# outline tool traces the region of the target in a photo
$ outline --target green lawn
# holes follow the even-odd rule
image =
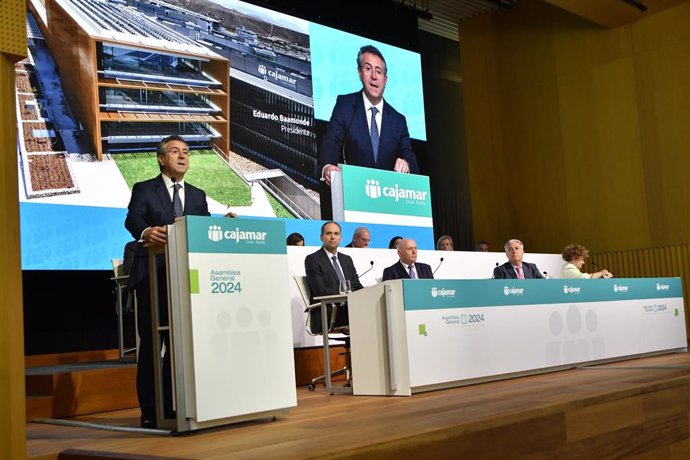
[[[208,196],[227,206],[251,206],[251,193],[248,185],[216,154],[209,150],[193,150],[190,155],[190,166],[184,180],[204,190]],[[154,152],[114,154],[112,156],[131,190],[134,183],[154,177],[160,173]],[[277,217],[294,218],[273,196],[267,193],[271,205]]]
[[[184,176],[186,181],[204,190],[208,196],[227,206],[251,206],[251,194],[248,186],[218,155],[211,151],[203,150],[191,151],[189,172]],[[130,188],[136,183],[154,177],[160,173],[154,152],[140,153],[114,154],[112,156]]]
[[[288,218],[292,219],[295,218],[284,206],[273,197],[270,193],[266,192],[266,194],[273,209],[277,217],[282,218]]]

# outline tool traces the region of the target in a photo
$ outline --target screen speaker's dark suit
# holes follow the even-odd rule
[[[382,281],[398,279],[410,279],[409,273],[401,262],[399,260],[397,263],[384,269],[383,274]],[[430,266],[426,264],[416,262],[414,265],[418,279],[433,279],[433,272]]]
[[[143,418],[155,421],[155,400],[152,325],[150,299],[148,249],[140,245],[136,250],[129,282],[130,287],[137,290],[137,317],[140,340],[137,373],[137,392]],[[149,227],[162,226],[174,223],[172,200],[161,175],[152,179],[137,183],[133,186],[125,226],[135,240],[139,240],[143,231]],[[184,187],[184,215],[209,216],[205,192],[185,182]],[[165,287],[164,271],[158,277],[162,282],[159,290],[161,303],[167,302],[167,291]]]
[[[510,262],[507,262],[495,268],[494,271],[493,277],[497,279],[517,279],[517,275],[515,271]],[[523,272],[525,279],[539,279],[543,278],[536,265],[530,263],[522,262],[522,266]]]
[[[336,165],[344,162],[351,165],[388,170],[393,170],[398,157],[406,160],[412,173],[418,174],[419,170],[415,154],[412,148],[407,125],[405,117],[384,100],[383,110],[381,116],[381,124],[378,154],[375,162],[370,133],[370,127],[367,121],[362,91],[338,96],[332,114],[327,131],[322,141],[318,155],[318,161],[319,175],[326,164]],[[343,158],[343,143],[345,152]]]

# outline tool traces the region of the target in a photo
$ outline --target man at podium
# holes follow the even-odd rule
[[[183,181],[189,166],[189,146],[180,135],[165,137],[158,146],[156,152],[161,174],[152,179],[134,184],[125,223],[125,227],[140,244],[136,251],[129,284],[132,289],[136,289],[137,299],[137,322],[140,341],[137,368],[137,393],[141,411],[141,425],[145,428],[156,428],[155,382],[154,377],[152,322],[150,300],[148,251],[146,246],[167,244],[167,225],[173,223],[176,217],[187,215],[209,216],[205,192]],[[164,271],[158,278],[164,283],[159,290],[161,304],[167,302]],[[164,388],[170,389],[170,382],[164,382]]]
[[[331,218],[323,204],[330,204],[330,195],[331,173],[339,170],[338,163],[402,172],[418,174],[419,170],[415,154],[412,148],[406,118],[383,99],[384,92],[387,81],[387,66],[382,53],[374,46],[369,45],[361,47],[357,56],[358,77],[362,84],[362,91],[338,96],[332,114],[326,133],[323,138],[318,154],[318,169],[325,184],[321,188],[322,219]]]
[[[398,244],[398,249],[399,261],[395,264],[384,269],[382,280],[405,279],[433,279],[433,273],[431,267],[426,264],[417,262],[417,246],[415,240],[411,239],[402,239]]]
[[[330,186],[330,172],[338,170],[337,163],[344,163],[359,166],[398,171],[404,173],[419,173],[416,157],[412,149],[406,119],[382,98],[387,81],[387,69],[385,60],[382,54],[376,47],[369,45],[360,48],[357,57],[358,73],[363,89],[354,93],[338,96],[328,128],[319,151],[318,162],[324,181]]]

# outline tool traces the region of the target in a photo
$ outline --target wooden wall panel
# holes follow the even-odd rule
[[[0,116],[0,223],[0,239],[3,243],[0,249],[0,290],[2,297],[0,306],[0,458],[26,458],[26,436],[24,410],[25,402],[23,353],[24,355],[22,284],[21,267],[17,156],[17,116],[14,63],[26,57],[27,51],[25,4],[19,0],[0,1],[0,16],[2,20],[2,29],[0,33]]]
[[[648,7],[648,11],[644,12],[619,0],[544,0],[564,9],[605,27],[613,28],[634,22],[682,2],[686,0],[644,0],[644,5]]]
[[[475,235],[498,244],[508,235],[526,239],[530,251],[560,252],[567,242],[582,242],[596,252],[676,244],[690,241],[690,214],[680,211],[690,199],[690,182],[686,179],[690,158],[686,152],[690,136],[690,1],[616,29],[605,29],[540,0],[521,0],[509,11],[500,11],[468,20],[460,28],[469,163],[472,176],[470,180]],[[523,192],[515,192],[511,186],[515,174],[527,184]],[[494,176],[478,172],[490,167]]]
[[[557,74],[561,76],[574,72],[582,71],[626,57],[632,56],[633,42],[631,28],[625,27],[610,29],[603,28],[577,16],[564,14],[558,10],[552,10],[551,15],[557,31],[554,35],[554,52]]]
[[[633,40],[635,53],[639,53],[650,50],[662,48],[670,45],[682,42],[686,42],[690,40],[690,7],[690,2],[686,0],[674,7],[652,15],[646,15],[645,19],[631,24],[631,33]]]
[[[581,71],[573,72],[559,77],[559,102],[565,171],[563,184],[568,213],[569,234],[560,234],[561,241],[577,241],[593,249],[600,248],[618,249],[645,246],[649,240],[643,164],[641,156],[640,137],[633,60],[629,57],[616,60]],[[622,228],[635,228],[635,232],[621,231]]]
[[[24,407],[25,403],[23,357],[24,353],[22,283],[20,252],[20,243],[17,154],[17,129],[14,61],[17,57],[15,48],[9,47],[10,54],[5,54],[5,49],[0,47],[0,131],[0,223],[0,239],[3,243],[0,249],[0,290],[2,298],[0,306],[0,458],[24,458],[26,454],[25,437]],[[0,6],[15,22],[23,16],[23,5],[12,2]]]
[[[503,190],[498,187],[490,187],[485,184],[502,184],[501,159],[495,160],[494,149],[500,153],[501,140],[491,134],[500,130],[496,109],[492,110],[488,89],[485,41],[482,30],[491,26],[490,16],[483,15],[468,23],[463,28],[465,39],[460,47],[461,59],[463,67],[463,80],[470,79],[474,84],[467,86],[463,84],[463,91],[465,114],[472,113],[465,120],[468,153],[467,157],[472,204],[472,220],[475,240],[486,240],[495,242],[499,239],[497,229],[507,228],[508,213],[500,213],[494,212],[503,201]]]
[[[492,33],[484,36],[486,48],[489,91],[500,91],[512,88],[517,88],[555,77],[556,73],[553,39],[554,31],[551,22],[551,10],[558,10],[550,5],[539,2],[522,0],[512,10],[497,10],[492,16]],[[529,23],[529,28],[522,25]]]
[[[496,213],[508,214],[508,226],[500,229],[492,240],[499,244],[510,238],[521,238],[532,252],[540,251],[560,252],[562,244],[561,235],[568,232],[564,184],[565,180],[558,103],[558,90],[555,78],[516,88],[508,89],[497,94],[493,109],[497,111],[500,131],[491,133],[501,139],[501,145],[496,144],[494,151],[495,170],[503,180],[498,189]]]
[[[687,241],[690,234],[690,215],[685,212],[678,212],[690,203],[690,182],[687,177],[690,160],[688,149],[690,142],[690,51],[690,39],[683,42],[644,52],[636,57],[636,72],[640,106],[641,139],[645,173],[645,185],[647,190],[651,245],[664,245]]]

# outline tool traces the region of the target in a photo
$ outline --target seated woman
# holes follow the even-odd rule
[[[294,232],[289,235],[286,240],[286,244],[289,246],[304,246],[305,242],[303,237],[300,233]]]
[[[438,239],[436,248],[437,250],[450,251],[454,251],[454,246],[452,238],[448,235],[443,235]]]
[[[561,278],[610,278],[613,276],[608,270],[604,269],[591,274],[581,272],[582,267],[584,266],[585,260],[589,254],[587,249],[581,245],[569,244],[571,245],[566,246],[562,254],[562,256],[565,262],[561,270]]]
[[[390,240],[389,245],[389,249],[397,249],[397,245],[399,241],[403,239],[402,236],[395,236]]]

